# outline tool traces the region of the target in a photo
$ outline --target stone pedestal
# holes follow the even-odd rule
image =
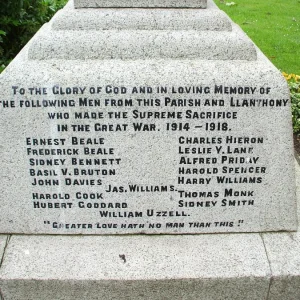
[[[121,299],[158,300],[162,299],[213,300],[219,299],[252,300],[293,300],[300,298],[300,236],[298,231],[293,233],[269,233],[188,235],[172,236],[30,236],[22,235],[0,236],[1,257],[3,253],[2,249],[6,246],[0,270],[0,287],[2,299],[55,300],[106,299]],[[296,170],[298,202],[300,200],[300,166],[295,162]]]
[[[285,79],[241,30],[211,1],[133,1],[75,0],[75,7],[72,1],[38,32],[1,76],[1,138],[0,157],[1,161],[0,212],[0,294],[3,300],[147,299],[151,300],[296,299],[300,298],[299,279],[300,247],[297,221],[289,92]],[[296,164],[298,181],[300,175]]]
[[[1,203],[0,232],[30,234],[189,234],[241,232],[292,231],[297,228],[293,159],[292,136],[289,90],[284,78],[241,30],[209,0],[206,9],[196,8],[179,8],[160,8],[144,8],[148,2],[138,1],[138,7],[108,8],[74,8],[72,1],[40,30],[1,76],[2,94],[1,137],[4,142],[1,148]]]
[[[68,299],[72,300],[89,299],[147,299],[151,300],[168,299],[215,299],[240,299],[259,300],[266,299],[270,281],[271,273],[261,237],[257,234],[240,234],[236,235],[140,236],[81,237],[75,236],[50,237],[46,236],[12,236],[1,270],[1,279],[0,284],[4,299]]]

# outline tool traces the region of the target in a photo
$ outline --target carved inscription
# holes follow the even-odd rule
[[[272,89],[264,86],[225,86],[219,83],[212,86],[118,86],[110,84],[95,86],[12,86],[10,100],[1,99],[0,106],[3,110],[31,111],[33,120],[37,115],[45,125],[45,130],[39,133],[27,131],[22,142],[24,158],[26,162],[27,185],[30,192],[27,196],[32,210],[36,210],[44,217],[40,226],[51,230],[54,234],[62,231],[75,232],[79,229],[87,232],[106,233],[116,233],[187,232],[194,233],[226,231],[243,226],[257,215],[263,200],[262,191],[271,171],[266,159],[265,149],[267,141],[263,131],[247,129],[246,115],[252,111],[277,110],[288,105],[289,99],[279,99],[272,97]],[[246,126],[242,132],[240,127]]]

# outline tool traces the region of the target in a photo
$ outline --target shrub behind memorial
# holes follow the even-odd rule
[[[0,72],[4,69],[7,64],[15,57],[22,48],[41,26],[43,24],[49,21],[56,11],[65,5],[68,0],[12,0],[8,1],[3,1],[0,6]]]

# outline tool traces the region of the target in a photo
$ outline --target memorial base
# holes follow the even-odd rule
[[[258,300],[266,299],[277,300],[300,299],[300,231],[292,233],[281,232],[258,234],[218,234],[174,236],[170,235],[128,236],[30,236],[23,235],[0,236],[1,265],[0,276],[1,300],[24,299],[28,300],[107,299],[138,299],[207,300],[227,299]],[[296,168],[298,191],[298,199],[300,202],[300,168],[297,163]]]
[[[206,1],[154,1],[155,5],[149,8],[146,1],[136,1],[140,9],[127,7],[132,1],[95,1],[77,0],[75,7],[104,5],[125,6],[120,9],[75,9],[72,1],[39,31],[1,76],[3,106],[1,112],[1,197],[0,232],[17,234],[0,236],[0,300],[169,300],[277,300],[300,299],[300,232],[275,232],[279,230],[294,231],[297,227],[293,178],[289,91],[285,80],[239,28],[217,9],[213,1],[207,1],[207,9],[193,10],[185,7],[206,7]],[[245,207],[227,207],[228,202],[222,196],[235,200],[235,193],[251,197]],[[197,201],[183,192],[199,193],[200,200],[208,198],[205,208],[197,210],[187,202]],[[101,215],[103,224],[115,223],[117,230],[99,227],[99,203],[108,205],[107,216]],[[136,216],[142,227],[127,227],[124,216]],[[109,173],[99,173],[108,160],[114,163]],[[200,228],[189,228],[186,223],[215,225],[204,227],[198,235]],[[143,114],[137,117],[133,110],[149,113],[142,131]],[[69,224],[89,224],[91,228],[68,228]],[[158,222],[171,224],[156,228],[144,226]],[[296,165],[297,179],[300,187],[300,167]],[[162,3],[170,6],[160,10],[155,7]],[[118,215],[121,204],[128,210]],[[129,185],[142,189],[126,190]],[[233,233],[258,231],[271,233]],[[225,174],[216,181],[215,174]],[[141,235],[111,235],[134,233]],[[184,227],[177,228],[178,223],[184,223]],[[194,111],[192,120],[189,110]]]

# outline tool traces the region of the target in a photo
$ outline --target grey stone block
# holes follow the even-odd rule
[[[280,232],[276,233],[267,233],[262,235],[265,245],[272,272],[271,285],[270,284],[269,300],[293,300],[300,299],[300,232],[298,228],[298,231],[294,233],[284,233]],[[297,195],[298,199],[298,220],[300,216],[300,168],[297,162],[295,162],[296,170]]]
[[[216,232],[253,232],[287,230],[295,230],[297,225],[294,192],[293,154],[291,140],[292,136],[289,104],[283,109],[259,107],[249,109],[235,108],[239,113],[239,119],[230,121],[236,136],[245,136],[245,132],[263,135],[265,143],[256,149],[256,154],[270,170],[264,179],[264,184],[255,186],[258,204],[254,207],[250,206],[237,210],[215,207],[213,214],[209,211],[196,211],[190,208],[191,218],[178,218],[177,222],[200,220],[211,222],[222,220],[245,220],[243,226],[200,228],[166,228],[165,225],[170,219],[155,219],[163,225],[162,229],[120,229],[97,229],[95,224],[99,222],[98,210],[80,209],[76,206],[71,210],[53,210],[33,208],[32,199],[33,190],[45,194],[45,187],[32,188],[29,184],[27,159],[24,159],[24,140],[34,132],[36,136],[51,136],[54,121],[46,118],[45,111],[41,108],[13,110],[5,110],[2,114],[1,125],[4,129],[17,116],[18,126],[14,121],[9,130],[2,132],[3,138],[11,143],[2,145],[3,161],[0,172],[4,173],[1,189],[2,213],[0,220],[1,232],[67,234],[161,233]],[[286,85],[285,80],[260,53],[257,61],[250,61],[157,60],[133,61],[110,60],[100,61],[76,61],[50,60],[46,61],[26,60],[28,46],[10,66],[2,76],[1,81],[5,98],[11,94],[11,86],[32,86],[38,83],[50,90],[54,86],[59,85],[63,87],[79,85],[89,87],[105,86],[110,84],[126,86],[191,86],[201,84],[212,88],[217,84],[221,84],[226,82],[226,86],[243,86],[270,87],[273,99],[289,99],[288,89],[281,88]],[[121,138],[128,141],[122,144],[123,165],[118,177],[113,178],[126,184],[130,177],[133,183],[138,173],[141,178],[147,178],[148,184],[165,183],[167,174],[174,174],[177,169],[177,160],[169,157],[176,157],[178,149],[173,143],[162,143],[158,141],[169,139],[168,134],[159,131],[154,139],[150,139],[147,132],[136,135],[131,131],[120,134],[109,134],[109,142],[118,145]],[[154,196],[147,194],[145,198],[138,195],[133,202],[132,195],[115,194],[113,201],[122,202],[125,197],[130,203],[130,210],[146,210]],[[91,230],[82,228],[70,229],[56,229],[51,226],[52,222],[67,223],[90,223],[94,226]],[[157,210],[168,205],[176,207],[176,203],[165,204],[164,195],[155,194],[155,198],[161,201],[153,208]],[[115,223],[119,226],[123,222],[123,218],[111,220],[107,219],[100,222]],[[63,186],[64,193],[74,193],[74,187]],[[221,95],[229,107],[231,95]],[[81,192],[90,192],[91,186],[79,187]],[[51,188],[54,193],[60,193],[61,186]],[[247,184],[238,187],[242,190],[248,190]],[[18,186],[18,189],[9,189],[8,186]],[[276,151],[272,151],[274,144],[276,140]],[[153,159],[154,152],[160,159]],[[51,221],[50,225],[45,225],[45,221]],[[62,136],[69,137],[69,131]],[[192,133],[197,136],[196,128]],[[102,133],[106,138],[109,133]],[[125,74],[119,70],[127,70]],[[223,111],[223,106],[217,109]],[[113,197],[108,195],[108,201]],[[19,130],[20,123],[23,129]]]
[[[50,59],[61,59],[72,60],[79,59],[83,60],[90,59],[96,60],[115,59],[129,60],[146,59],[186,59],[227,60],[256,60],[257,57],[256,50],[253,44],[240,29],[235,26],[232,32],[194,31],[178,31],[160,30],[142,31],[132,30],[80,31],[51,31],[49,26],[44,26],[40,32],[35,37],[29,51],[29,59],[45,60]]]
[[[291,166],[293,159],[289,93],[286,81],[237,26],[233,26],[233,31],[157,30],[54,30],[48,23],[32,40],[1,76],[2,96],[12,107],[3,107],[0,120],[1,140],[10,141],[1,145],[1,206],[0,229],[4,233],[92,234],[175,233],[257,232],[285,230],[290,231],[297,229],[294,176]],[[113,149],[109,156],[113,161],[120,160],[120,165],[106,167],[105,150]],[[138,130],[136,122],[148,122],[156,130]],[[88,114],[103,113],[103,117],[96,119],[75,116],[83,112]],[[92,140],[93,145],[73,144],[72,138]],[[127,130],[110,132],[106,128],[116,127],[121,121]],[[127,90],[124,95],[109,91],[110,86]],[[114,103],[121,101],[130,99],[130,105],[117,107]],[[116,113],[126,112],[126,118],[109,118]],[[158,101],[158,105],[143,103],[147,97]],[[102,149],[96,141],[102,137],[106,148]],[[210,152],[205,161],[201,159],[203,150]],[[196,193],[195,199],[185,195],[184,191]],[[78,132],[76,128],[81,125],[90,129]],[[178,128],[181,124],[188,124],[188,130]],[[68,130],[59,130],[61,121]],[[113,174],[100,173],[112,168]],[[66,118],[57,117],[62,113],[67,114]],[[186,176],[182,176],[182,169],[187,170]],[[189,143],[191,138],[196,139],[195,144]],[[216,142],[221,144],[219,153]],[[110,191],[115,184],[117,191]],[[234,190],[227,191],[233,184]],[[248,141],[245,147],[244,138]]]
[[[248,97],[268,103],[290,100],[286,81],[244,34],[234,25],[232,32],[223,14],[217,11],[201,10],[203,19],[199,19],[193,10],[172,11],[158,10],[150,16],[146,10],[126,10],[125,15],[114,9],[92,11],[89,25],[86,8],[74,13],[71,1],[65,10],[56,16],[51,23],[43,28],[1,76],[2,99],[14,99],[14,105],[28,100],[28,107],[2,107],[0,121],[1,139],[9,142],[1,145],[1,209],[0,232],[65,234],[176,233],[251,232],[293,230],[297,227],[292,158],[290,103],[281,108],[260,106],[248,108],[240,107],[232,99]],[[27,138],[46,137],[70,137],[70,132],[57,133],[57,123],[47,117],[49,107],[38,108],[32,104],[48,97],[57,100],[65,96],[51,94],[53,87],[87,87],[104,87],[111,84],[124,87],[155,86],[187,87],[201,85],[214,89],[216,85],[232,88],[254,87],[254,94],[215,94],[224,100],[224,106],[207,108],[208,112],[237,111],[238,120],[228,120],[235,136],[263,136],[264,142],[260,147],[253,147],[256,156],[267,171],[260,185],[254,187],[255,206],[224,208],[220,206],[211,211],[197,211],[187,208],[188,214],[176,220],[183,221],[208,220],[214,225],[216,221],[233,220],[234,227],[213,227],[202,229],[195,228],[129,229],[128,222],[112,217],[103,224],[115,222],[113,229],[104,228],[99,220],[99,211],[75,207],[69,210],[52,205],[46,209],[33,207],[34,193],[47,194],[47,188],[43,184],[33,187],[28,172],[29,154],[23,151],[33,143],[26,144]],[[299,299],[300,237],[298,233],[264,234],[224,234],[161,236],[13,236],[6,249],[0,271],[1,297],[6,300],[48,300],[114,299],[230,300]],[[122,147],[116,155],[122,154],[122,168],[110,183],[120,181],[123,185],[145,178],[148,185],[165,184],[175,179],[178,166],[178,137],[200,136],[195,126],[202,120],[188,120],[194,128],[187,133],[174,133],[158,131],[152,136],[145,132],[128,131],[120,134],[100,132],[111,143]],[[146,211],[150,204],[158,213],[164,208],[172,213],[178,201],[171,193],[168,198],[158,193],[137,195],[107,195],[105,201],[129,203],[132,211],[140,209]],[[116,7],[205,7],[206,1],[78,1],[75,6]],[[77,186],[52,186],[50,198],[55,194],[73,195],[72,200],[76,205],[74,194]],[[50,94],[26,95],[21,94],[12,98],[12,88],[17,86],[27,91],[41,88]],[[175,215],[162,219],[146,218],[144,213],[143,225],[154,220],[166,225]],[[91,230],[82,227],[67,228],[66,224],[73,223],[79,225],[90,222]],[[99,191],[99,186],[82,186],[79,192]],[[7,243],[5,236],[0,236],[0,257]],[[96,138],[96,133],[80,132],[76,136]],[[225,134],[205,132],[205,138],[213,136],[225,138]],[[248,184],[238,183],[238,191],[249,191]],[[228,185],[214,184],[211,190],[225,189]],[[158,107],[170,112],[178,107]],[[219,16],[222,20],[214,25],[212,19]],[[161,120],[154,120],[155,126],[163,126]],[[184,92],[180,97],[190,98],[190,93]],[[115,108],[101,107],[104,113]],[[261,89],[270,91],[269,95],[260,93]],[[57,223],[63,225],[59,229],[52,226]],[[161,97],[160,92],[150,97]],[[244,222],[242,226],[237,225],[239,220]],[[207,7],[214,7],[210,0]],[[71,126],[67,118],[64,123]],[[90,91],[87,97],[94,97]],[[72,108],[65,110],[72,113]]]
[[[154,12],[148,9],[85,9],[77,10],[71,7],[68,9],[64,9],[57,13],[51,22],[53,30],[136,30],[194,30],[201,31],[205,30],[216,31],[232,31],[231,22],[224,12],[217,9],[212,9],[202,10],[200,14],[198,10],[184,9],[159,9]]]
[[[186,300],[221,300],[225,299],[256,300],[265,299],[268,291],[270,272],[262,241],[258,234],[239,234],[234,235],[162,236],[109,236],[105,237],[97,236],[90,237],[84,236],[63,237],[55,236],[13,236],[8,247],[4,263],[0,271],[0,282],[4,299],[74,300],[85,299],[138,299],[159,300],[163,299]]]
[[[75,8],[97,7],[101,8],[102,7],[172,7],[183,8],[187,7],[192,8],[207,8],[207,0],[74,0]]]

